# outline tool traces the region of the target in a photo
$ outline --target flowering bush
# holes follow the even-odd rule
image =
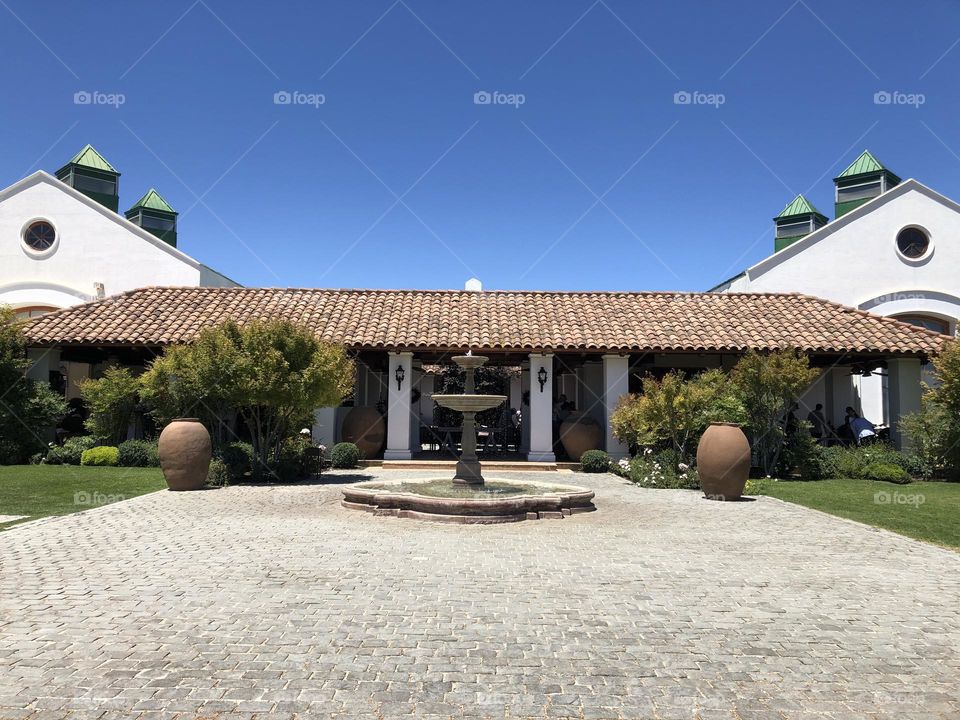
[[[631,459],[622,459],[613,467],[617,473],[642,487],[674,489],[678,488],[693,489],[699,488],[699,479],[696,469],[681,461],[677,452],[668,450],[657,452],[650,448],[646,448]]]

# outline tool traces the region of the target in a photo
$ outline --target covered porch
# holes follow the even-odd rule
[[[658,376],[676,368],[690,374],[713,368],[731,369],[741,353],[518,353],[483,351],[490,359],[487,366],[499,372],[500,385],[493,390],[508,397],[504,405],[488,413],[477,426],[477,451],[484,461],[549,463],[575,462],[585,439],[571,437],[572,432],[582,436],[580,426],[589,425],[587,446],[606,451],[614,460],[628,456],[629,450],[612,432],[611,416],[623,395],[642,392],[642,378],[649,373]],[[372,457],[389,461],[452,461],[458,458],[462,436],[459,421],[446,418],[431,396],[450,391],[443,387],[453,354],[426,349],[357,353],[358,374],[352,398],[339,407],[316,410],[313,438],[329,447],[348,438],[343,429],[354,408],[363,408],[382,419],[382,444]],[[896,417],[920,409],[922,362],[915,358],[880,359],[864,355],[811,354],[811,365],[820,370],[820,376],[798,400],[797,416],[802,420],[820,404],[828,423],[840,429],[848,407],[864,415],[862,386],[880,371],[887,378],[886,401]],[[895,424],[889,427],[892,442],[899,447],[904,443]]]

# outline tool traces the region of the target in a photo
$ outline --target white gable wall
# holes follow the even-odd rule
[[[950,322],[950,331],[955,334],[960,313],[960,206],[911,179],[783,250],[765,259],[731,282],[727,292],[797,292],[816,296],[885,316],[912,314],[932,315]],[[886,377],[874,376],[845,381],[853,395],[852,404],[860,405],[863,415],[875,422],[890,422],[889,409],[886,402]],[[922,227],[931,238],[931,250],[924,258],[914,261],[901,256],[896,249],[896,236],[901,229],[912,225]],[[848,402],[833,403],[840,410]]]
[[[194,260],[45,173],[39,172],[0,193],[0,303],[21,307],[32,305],[69,306],[93,299],[96,294],[95,283],[102,283],[106,296],[141,287],[162,285],[195,286],[203,284],[233,284]],[[36,219],[46,219],[56,227],[58,238],[54,251],[39,258],[25,247],[21,238],[25,225]]]
[[[956,321],[960,313],[960,211],[941,200],[914,181],[908,181],[900,187],[871,203],[869,211],[846,222],[848,215],[841,218],[832,232],[821,231],[768,258],[747,271],[746,276],[734,282],[730,289],[754,292],[801,292],[884,315],[911,313],[931,314]],[[896,250],[896,234],[909,224],[922,227],[930,235],[932,251],[920,261],[906,260]]]

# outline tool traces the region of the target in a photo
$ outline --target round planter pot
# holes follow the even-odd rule
[[[386,425],[383,417],[377,409],[373,407],[358,406],[351,409],[344,418],[341,429],[341,441],[355,444],[361,452],[364,459],[371,459],[379,456],[384,448],[386,437]]]
[[[592,417],[578,413],[574,413],[561,423],[559,430],[560,441],[569,458],[574,462],[579,462],[584,452],[601,448],[603,441],[603,430],[597,421]]]
[[[201,422],[195,418],[177,418],[166,426],[161,433],[158,444],[158,450],[162,472],[171,491],[197,490],[205,486],[212,453],[210,434]]]
[[[697,451],[697,466],[701,487],[706,498],[717,500],[735,500],[741,498],[749,474],[751,462],[751,452],[748,440],[738,425],[730,423],[713,423],[707,429],[700,441]]]

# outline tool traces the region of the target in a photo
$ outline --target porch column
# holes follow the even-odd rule
[[[901,416],[918,411],[921,406],[921,361],[916,358],[888,360],[888,387],[891,439],[897,448],[903,450],[909,443],[909,438],[899,430],[899,423]]]
[[[531,354],[529,368],[530,388],[529,423],[530,428],[528,460],[535,462],[555,462],[556,458],[553,449],[553,424],[552,420],[553,400],[553,379],[554,371],[552,354]],[[546,382],[541,386],[540,379],[543,375],[541,368],[545,372]]]
[[[520,384],[521,398],[517,407],[521,412],[521,437],[520,452],[524,454],[529,453],[530,445],[530,421],[531,415],[529,405],[524,406],[522,398],[524,392],[528,393],[528,397],[532,394],[530,384],[530,362],[527,360],[522,363],[521,369]]]
[[[389,354],[389,365],[386,379],[388,386],[387,447],[384,454],[384,460],[408,460],[412,458],[411,443],[411,383],[413,382],[412,353],[407,352]],[[398,369],[402,369],[402,380],[398,381]]]
[[[31,348],[27,350],[27,359],[29,362],[26,372],[26,376],[31,379],[49,383],[51,372],[59,372],[60,366],[60,352],[59,348]]]
[[[312,432],[313,441],[330,448],[336,443],[336,423],[337,407],[323,407],[317,408],[314,412],[314,420]]]
[[[603,398],[605,421],[606,452],[614,459],[626,458],[629,452],[628,446],[621,442],[613,435],[611,419],[620,397],[629,393],[629,357],[617,355],[603,355]]]

